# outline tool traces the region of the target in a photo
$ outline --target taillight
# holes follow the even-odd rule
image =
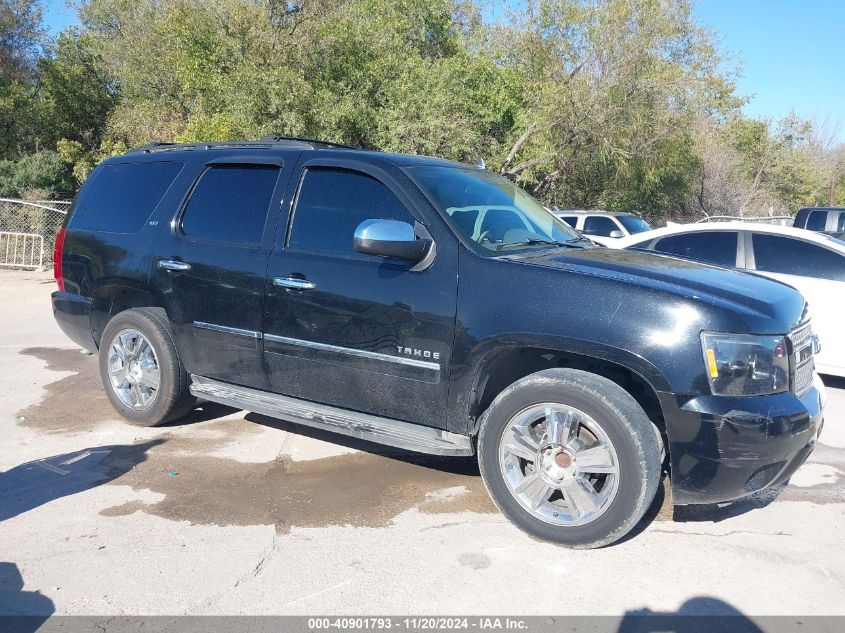
[[[53,257],[53,266],[54,278],[57,284],[59,291],[64,291],[64,284],[62,258],[66,233],[66,228],[61,228],[57,233],[54,244]]]

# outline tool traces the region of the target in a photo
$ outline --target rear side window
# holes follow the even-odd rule
[[[669,236],[661,239],[655,244],[654,249],[659,252],[690,258],[727,267],[735,267],[737,254],[737,232],[723,231],[721,232],[703,232]]]
[[[559,219],[566,223],[573,228],[576,228],[577,222],[577,217],[575,216],[559,216]]]
[[[583,233],[587,235],[591,235],[609,237],[611,233],[616,230],[620,230],[618,225],[611,218],[596,216],[590,216],[585,219],[584,224]]]
[[[839,213],[837,224],[836,232],[845,232],[845,210]]]
[[[799,240],[768,234],[754,233],[752,237],[756,270],[783,274],[835,280],[845,280],[845,256],[817,245]]]
[[[270,165],[217,165],[206,170],[192,192],[182,216],[181,227],[183,234],[190,239],[209,242],[224,242],[248,245],[257,245],[261,242],[270,204],[280,168]]]
[[[305,173],[299,191],[288,246],[309,250],[339,253],[354,253],[353,240],[355,230],[362,221],[369,219],[383,219],[398,220],[414,224],[414,219],[398,198],[381,182],[363,173],[341,169],[309,168]]]
[[[808,218],[806,227],[808,230],[819,231],[824,231],[826,226],[827,216],[827,211],[822,210],[811,211]]]
[[[167,162],[115,163],[101,166],[78,202],[71,221],[71,228],[116,233],[136,233],[140,231],[183,167],[183,162],[168,161]]]

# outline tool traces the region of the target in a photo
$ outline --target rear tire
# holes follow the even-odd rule
[[[479,466],[484,483],[493,501],[512,522],[532,536],[576,548],[596,548],[618,541],[639,522],[653,501],[660,480],[661,450],[653,424],[630,394],[608,379],[583,371],[567,369],[549,369],[527,376],[508,387],[495,399],[482,417],[478,445]]]
[[[99,354],[99,367],[102,381],[109,400],[120,415],[133,424],[141,426],[156,426],[183,417],[195,406],[196,398],[189,392],[189,378],[179,359],[166,313],[162,308],[134,308],[117,314],[108,323],[101,338]]]

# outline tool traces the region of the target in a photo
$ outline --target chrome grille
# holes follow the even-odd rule
[[[797,395],[802,395],[812,386],[814,370],[813,341],[811,323],[808,321],[791,332],[788,337],[790,342],[791,352],[790,364],[793,369],[792,390]]]

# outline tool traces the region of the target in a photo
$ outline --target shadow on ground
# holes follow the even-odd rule
[[[36,591],[24,591],[24,581],[21,573],[17,565],[11,562],[0,562],[0,629],[5,632],[24,633],[35,632],[43,623],[45,619],[55,611],[54,604],[49,598]]]
[[[0,522],[4,521],[57,499],[78,493],[117,479],[147,459],[148,450],[167,441],[163,439],[155,439],[140,444],[99,446],[24,463],[0,474]]]
[[[734,606],[718,598],[705,596],[698,596],[685,601],[677,611],[654,611],[648,608],[626,612],[618,629],[618,633],[762,633],[762,629],[753,621]]]

